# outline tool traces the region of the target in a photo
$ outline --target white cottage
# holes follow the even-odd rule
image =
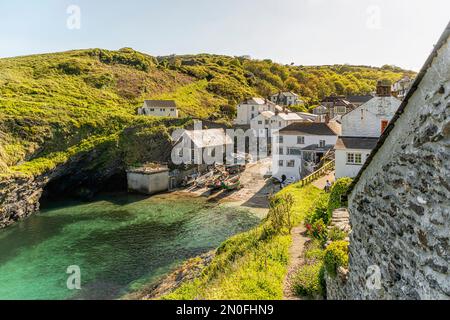
[[[224,129],[206,129],[202,130],[184,130],[184,131],[174,148],[175,153],[171,155],[181,161],[173,161],[186,164],[205,164],[210,165],[216,163],[223,163],[227,151],[233,151],[233,141],[226,133]]]
[[[342,134],[336,146],[336,178],[349,177],[355,177],[363,166],[368,156],[375,146],[377,141],[388,125],[401,103],[397,98],[391,96],[390,84],[379,83],[377,89],[377,96],[359,107],[341,117],[342,127]]]
[[[178,118],[178,110],[175,101],[171,100],[145,100],[143,107],[138,109],[138,114],[148,116],[169,117]]]
[[[291,181],[297,181],[314,171],[315,167],[329,151],[333,149],[340,133],[340,125],[334,122],[326,123],[304,122],[299,122],[290,125],[274,133],[272,170],[273,176],[282,181],[283,176]]]
[[[234,121],[236,125],[251,125],[251,120],[255,118],[260,114],[265,111],[270,111],[274,113],[283,111],[283,108],[265,99],[261,98],[252,98],[243,102],[237,106],[237,117]]]
[[[300,116],[296,113],[288,112],[281,112],[272,117],[270,121],[271,123],[271,129],[272,133],[273,133],[290,125],[297,122],[302,122],[306,121],[305,119]]]
[[[271,102],[272,102],[279,105],[286,106],[303,105],[304,101],[301,100],[297,94],[290,92],[280,92],[276,94],[275,94],[270,97]]]

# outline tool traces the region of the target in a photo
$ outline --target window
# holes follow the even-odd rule
[[[289,160],[287,163],[287,167],[293,168],[294,166],[295,168],[295,160]]]
[[[284,154],[284,148],[282,147],[279,148],[279,153],[277,154],[282,155]]]
[[[362,154],[360,153],[347,153],[347,164],[361,165],[362,163]]]
[[[279,164],[278,162],[279,166],[279,167],[283,167],[284,165],[284,161],[283,160],[279,160]]]
[[[282,136],[278,136],[278,143],[283,143],[284,141],[284,137]]]
[[[265,120],[265,124],[268,125],[269,124],[269,120]]]
[[[156,110],[154,108],[150,108],[150,112],[154,112]]]
[[[299,148],[288,148],[287,150],[287,154],[290,155],[301,155],[302,153],[301,149]]]
[[[282,126],[282,122],[280,120],[279,125],[280,129]]]
[[[352,153],[347,153],[347,163],[350,164],[354,164],[354,154]]]
[[[345,108],[347,107],[336,107],[336,109],[335,109],[337,114],[345,114],[347,109]]]
[[[258,121],[258,124],[261,125],[264,123],[262,121]]]
[[[364,109],[361,109],[361,120],[365,119],[364,118]]]
[[[252,107],[252,111],[255,111],[255,107],[253,105]]]
[[[320,148],[324,148],[326,145],[326,141],[324,140],[320,140],[319,142],[319,146]]]
[[[304,145],[305,143],[305,137],[303,136],[298,136],[297,139],[297,144],[299,144]]]
[[[176,109],[171,109],[171,112],[174,112],[175,110]]]
[[[383,134],[387,127],[389,123],[389,121],[387,120],[382,120],[381,123],[381,134]]]

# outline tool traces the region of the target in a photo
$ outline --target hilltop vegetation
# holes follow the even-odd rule
[[[343,94],[361,94],[373,91],[377,80],[382,78],[394,81],[412,73],[393,67],[376,68],[344,65],[313,67],[284,66],[268,60],[261,61],[244,58],[203,54],[187,56],[154,57],[126,48],[117,51],[94,49],[0,59],[0,173],[21,173],[37,174],[50,170],[78,152],[86,152],[89,146],[95,147],[96,142],[121,133],[127,128],[139,125],[155,126],[164,124],[166,120],[136,117],[136,108],[146,99],[175,99],[182,117],[193,117],[217,121],[230,122],[238,102],[250,96],[265,96],[280,90],[289,90],[299,93],[309,106],[317,104],[321,98],[332,93]]]

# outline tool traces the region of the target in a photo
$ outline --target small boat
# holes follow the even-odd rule
[[[222,182],[221,187],[225,190],[231,191],[234,190],[238,190],[242,188],[242,186],[240,180],[240,176],[234,176],[236,177],[232,177]]]

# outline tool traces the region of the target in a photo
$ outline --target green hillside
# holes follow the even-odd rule
[[[125,48],[118,51],[95,49],[0,59],[0,172],[3,177],[22,173],[32,175],[43,173],[66,161],[71,157],[106,143],[114,149],[124,145],[124,129],[133,128],[130,132],[138,137],[157,135],[168,137],[170,127],[184,125],[191,117],[228,122],[233,118],[236,103],[248,97],[257,95],[265,96],[280,90],[289,90],[299,93],[309,106],[317,104],[323,97],[332,93],[343,94],[361,94],[373,91],[377,80],[382,79],[397,80],[411,72],[388,66],[381,68],[342,65],[314,67],[284,66],[268,60],[260,61],[243,58],[202,54],[191,56],[154,57]],[[136,110],[144,99],[175,99],[180,109],[182,120],[174,121],[136,116]],[[140,161],[139,157],[130,157],[129,163]],[[128,150],[127,155],[134,154]],[[131,141],[135,138],[127,136]]]

